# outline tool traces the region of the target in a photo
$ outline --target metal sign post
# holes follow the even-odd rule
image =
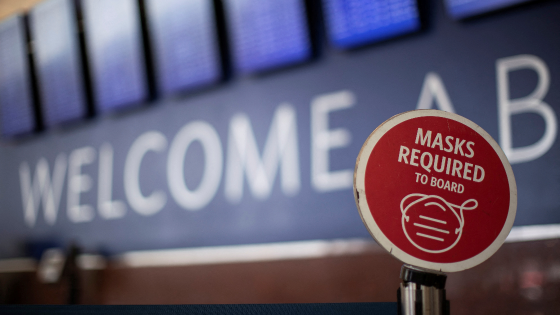
[[[375,240],[392,255],[405,263],[401,273],[402,283],[399,292],[399,303],[401,314],[449,314],[449,308],[445,296],[445,272],[454,272],[471,268],[483,262],[497,251],[511,230],[515,217],[517,205],[517,189],[512,169],[504,153],[491,136],[480,127],[468,119],[452,113],[436,110],[414,110],[397,115],[386,121],[373,131],[364,144],[358,156],[354,176],[354,195],[362,220]]]
[[[397,292],[398,315],[450,315],[450,306],[449,302],[446,298],[445,288],[445,284],[447,277],[445,273],[429,271],[424,270],[420,268],[408,265],[403,265],[400,276],[402,281]]]

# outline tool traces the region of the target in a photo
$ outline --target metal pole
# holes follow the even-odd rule
[[[408,265],[402,265],[400,277],[402,280],[397,294],[398,300],[398,315],[450,315],[449,301],[446,300],[445,287],[445,283],[447,277],[445,273],[420,268]]]

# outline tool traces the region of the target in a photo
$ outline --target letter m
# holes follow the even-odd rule
[[[424,131],[420,128],[418,128],[415,144],[418,144],[420,139],[420,144],[424,146],[427,142],[427,146],[430,146],[431,140],[431,132],[429,129],[426,133],[424,137],[423,132]]]
[[[56,221],[60,199],[66,171],[66,156],[63,154],[59,154],[55,161],[52,180],[51,179],[48,163],[45,158],[41,158],[38,162],[35,171],[35,176],[32,182],[30,168],[27,162],[22,162],[19,169],[22,198],[23,204],[24,220],[28,226],[33,227],[37,218],[39,205],[41,202],[43,206],[45,221],[52,226]]]
[[[261,199],[265,199],[270,195],[278,169],[281,165],[281,186],[285,195],[293,195],[300,190],[300,175],[298,151],[296,113],[294,108],[288,104],[281,104],[276,110],[268,134],[261,159],[251,124],[247,114],[237,114],[231,119],[229,131],[227,168],[225,182],[225,196],[232,203],[239,202],[243,196],[244,176],[246,176],[249,187],[254,197]]]

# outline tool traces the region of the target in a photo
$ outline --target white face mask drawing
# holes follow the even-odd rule
[[[465,222],[463,214],[463,210],[473,210],[477,208],[478,202],[474,199],[468,199],[460,205],[451,204],[438,195],[428,195],[416,193],[412,193],[404,197],[401,202],[400,207],[402,215],[402,227],[405,234],[409,241],[416,247],[424,252],[433,253],[440,253],[447,252],[457,244],[461,238]]]

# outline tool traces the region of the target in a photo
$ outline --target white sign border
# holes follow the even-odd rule
[[[456,272],[471,268],[483,262],[493,255],[503,244],[513,225],[517,208],[517,189],[514,175],[509,161],[497,143],[488,133],[475,123],[459,115],[439,110],[428,109],[426,110],[414,110],[395,115],[380,125],[372,132],[363,145],[357,158],[354,174],[354,197],[361,217],[368,230],[377,243],[395,257],[404,263],[433,270],[445,272]],[[508,179],[510,195],[510,205],[505,224],[496,239],[483,251],[475,256],[465,260],[453,263],[436,263],[417,258],[406,253],[391,242],[382,232],[372,216],[365,192],[365,172],[369,158],[373,149],[378,142],[389,130],[403,122],[414,118],[427,117],[440,117],[453,120],[463,124],[471,128],[484,138],[493,148],[500,158]]]

